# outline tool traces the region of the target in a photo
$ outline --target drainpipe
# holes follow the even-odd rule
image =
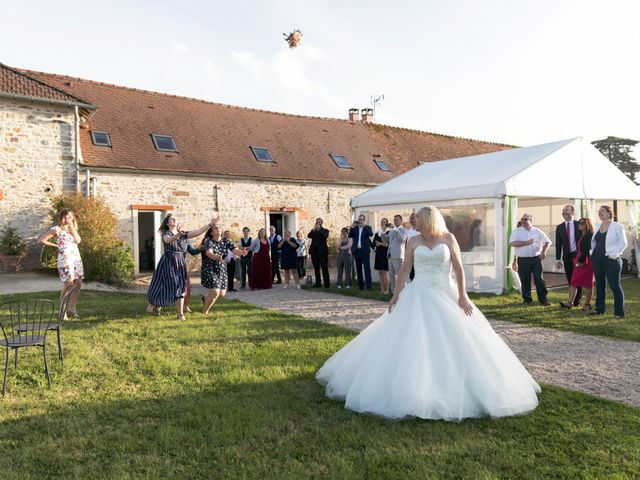
[[[75,123],[74,127],[75,133],[75,161],[76,185],[75,189],[76,193],[80,193],[80,163],[82,159],[81,155],[80,146],[80,140],[79,136],[80,132],[80,120],[79,109],[77,105],[74,108],[74,113]]]
[[[86,184],[85,193],[86,191],[86,196],[88,199],[91,195],[91,184],[90,171],[91,170],[87,169],[85,171],[86,176],[85,180]]]

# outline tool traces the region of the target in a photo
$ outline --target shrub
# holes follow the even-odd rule
[[[15,256],[21,256],[25,251],[26,247],[18,233],[17,229],[7,223],[4,228],[0,237],[0,254]]]
[[[135,265],[130,248],[117,236],[117,218],[102,199],[94,197],[87,197],[75,195],[62,195],[53,199],[53,210],[52,214],[54,221],[58,224],[59,212],[66,208],[74,211],[78,224],[78,232],[82,239],[79,248],[83,263],[86,280],[100,281],[109,284],[122,284],[132,280]]]

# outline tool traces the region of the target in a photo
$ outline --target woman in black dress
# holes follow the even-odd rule
[[[296,288],[300,289],[299,281],[299,277],[297,274],[297,250],[299,246],[297,242],[291,236],[291,231],[285,231],[282,240],[278,246],[281,250],[281,267],[285,272],[285,284],[282,288],[288,288],[290,283],[290,279],[293,278],[296,284]]]
[[[164,252],[154,272],[148,292],[148,305],[146,311],[150,313],[159,313],[160,309],[175,302],[178,320],[184,320],[184,299],[187,288],[187,274],[185,257],[184,253],[187,239],[200,235],[213,225],[217,225],[219,218],[212,218],[210,223],[196,230],[184,231],[173,214],[168,214],[164,219],[159,230],[161,234],[164,248]]]
[[[374,236],[373,243],[375,251],[374,269],[378,271],[380,282],[380,293],[384,294],[389,293],[388,260],[388,241],[386,235],[388,228],[388,221],[386,218],[382,218],[380,222],[380,228]]]

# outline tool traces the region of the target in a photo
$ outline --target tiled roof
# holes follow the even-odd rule
[[[416,167],[423,162],[430,162],[480,154],[515,148],[515,146],[468,139],[377,124],[371,124],[370,128],[373,138],[383,157],[389,159],[399,173],[402,173]]]
[[[0,63],[0,94],[22,98],[36,99],[74,105],[90,106],[87,102],[51,85],[49,85],[24,73]]]
[[[343,120],[301,116],[243,108],[63,76],[24,70],[28,75],[90,101],[98,107],[89,122],[89,128],[81,130],[81,146],[86,166],[126,169],[307,181],[356,184],[379,184],[417,165],[417,161],[433,161],[505,149],[509,146]],[[179,154],[155,151],[151,137],[152,133],[174,136]],[[109,132],[112,147],[93,146],[89,130]],[[249,146],[268,148],[276,164],[257,162]],[[353,169],[338,169],[329,154],[346,156]],[[388,162],[392,172],[382,172],[373,161],[381,156]]]

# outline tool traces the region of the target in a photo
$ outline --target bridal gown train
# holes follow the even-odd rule
[[[537,407],[540,388],[515,355],[494,331],[484,316],[475,306],[471,316],[467,316],[457,303],[459,297],[451,275],[451,255],[447,244],[438,244],[432,249],[421,244],[414,251],[415,279],[403,289],[392,313],[386,312],[328,360],[315,376],[325,386],[328,397],[345,400],[345,407],[358,412],[374,414],[393,419],[416,417],[427,419],[461,420],[465,418],[486,416],[501,417],[527,413]]]

